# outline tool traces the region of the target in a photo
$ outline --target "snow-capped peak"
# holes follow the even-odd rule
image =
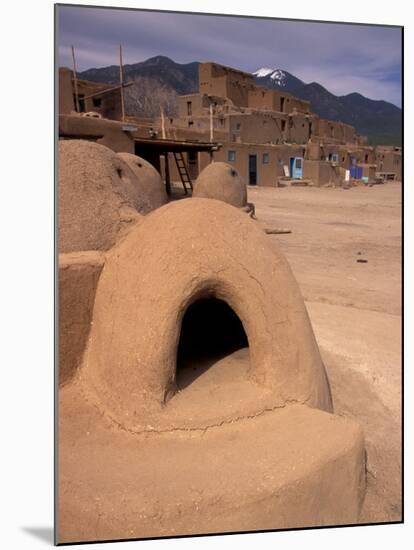
[[[265,77],[269,75],[275,71],[275,69],[267,68],[268,67],[264,67],[257,70],[257,71],[253,73],[253,75],[262,78],[260,77]]]
[[[262,67],[252,74],[259,78],[268,77],[274,81],[277,85],[282,87],[286,85],[285,81],[287,77],[286,73],[280,69],[271,69],[266,67]]]

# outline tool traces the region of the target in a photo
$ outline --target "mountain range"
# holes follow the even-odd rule
[[[293,95],[311,102],[311,110],[323,118],[340,121],[354,126],[359,134],[368,136],[370,145],[401,145],[402,137],[402,110],[389,102],[369,99],[356,92],[338,97],[316,82],[306,83],[285,70],[263,67],[253,73],[258,85],[285,90]],[[164,56],[157,56],[138,63],[124,65],[124,77],[126,81],[134,81],[134,85],[126,88],[126,104],[129,114],[152,117],[159,115],[159,103],[163,104],[169,117],[176,114],[178,95],[194,93],[198,92],[198,62],[180,64]],[[113,66],[94,68],[78,73],[79,78],[98,82],[115,83],[119,82],[119,66]]]

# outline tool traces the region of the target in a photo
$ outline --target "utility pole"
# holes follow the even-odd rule
[[[162,106],[160,106],[161,120],[161,121],[162,138],[165,139],[166,139],[165,121],[164,114],[164,110]]]
[[[76,110],[79,114],[80,111],[79,98],[78,90],[77,73],[75,54],[73,44],[71,48],[72,52],[73,70],[73,74],[75,97],[75,104]]]
[[[211,103],[209,107],[210,117],[210,142],[213,142],[213,107]]]
[[[120,61],[119,65],[120,77],[120,83],[121,105],[121,111],[122,121],[126,120],[125,119],[125,115],[124,94],[124,87],[123,72],[122,51],[122,45],[120,42],[119,49],[119,55]]]

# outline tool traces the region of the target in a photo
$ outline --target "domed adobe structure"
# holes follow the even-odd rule
[[[129,153],[121,152],[116,155],[127,164],[134,174],[136,178],[134,183],[134,187],[131,191],[130,197],[136,209],[142,214],[146,214],[167,203],[168,199],[165,186],[159,173],[150,163],[140,157]]]
[[[94,302],[92,322],[86,311],[82,321],[91,328],[80,364],[72,357],[75,371],[60,390],[60,417],[59,542],[121,539],[126,533],[138,538],[353,524],[357,523],[366,488],[365,444],[361,428],[350,419],[334,415],[328,381],[301,294],[286,259],[271,245],[257,224],[236,208],[214,199],[191,198],[169,203],[146,216],[107,254],[68,258],[62,267],[71,286],[64,302],[71,313],[72,295],[89,280],[89,294]],[[67,319],[70,330],[81,312]],[[99,495],[99,522],[95,495]]]
[[[100,407],[119,424],[131,430],[141,430],[148,423],[156,427],[187,428],[192,420],[178,410],[177,383],[177,353],[184,316],[191,306],[203,300],[217,300],[230,307],[242,324],[248,341],[250,356],[250,367],[243,382],[257,395],[256,404],[251,404],[248,414],[254,415],[260,409],[284,406],[292,401],[327,411],[332,411],[330,391],[325,371],[301,294],[287,261],[268,241],[260,229],[241,212],[220,201],[196,198],[190,198],[165,205],[144,219],[108,255],[99,282],[95,299],[94,316],[88,346],[80,372],[81,382]],[[196,418],[197,426],[223,420],[221,406],[209,411],[209,419]],[[239,414],[235,408],[226,412],[226,421]]]
[[[247,203],[247,191],[246,186],[236,170],[229,164],[222,162],[212,162],[202,170],[194,184],[193,197],[217,199],[239,208],[245,207]]]
[[[64,140],[59,142],[59,252],[71,252],[89,250],[107,250],[113,246],[141,217],[137,210],[137,201],[134,192],[136,185],[136,177],[128,165],[111,150],[103,145],[83,140]]]

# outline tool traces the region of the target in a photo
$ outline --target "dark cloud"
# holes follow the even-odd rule
[[[180,63],[195,61],[214,61],[252,72],[261,67],[282,68],[307,82],[317,81],[338,95],[357,91],[370,98],[386,100],[401,105],[401,32],[399,28],[291,21],[282,21],[265,19],[152,12],[59,6],[59,64],[71,66],[70,45],[75,45],[79,70],[118,63],[118,44],[122,41],[125,63],[135,63],[156,55],[166,55]]]

